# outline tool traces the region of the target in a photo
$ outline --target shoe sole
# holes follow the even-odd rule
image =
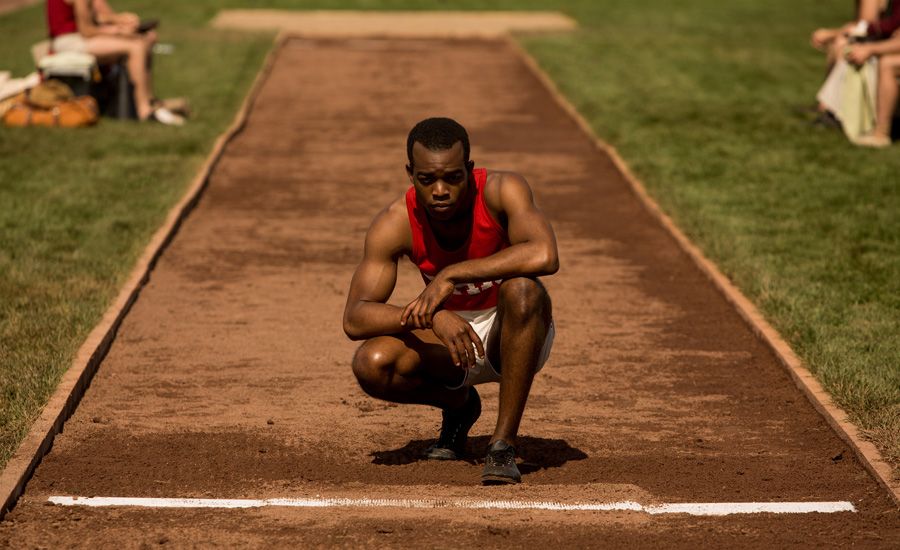
[[[483,485],[508,485],[521,483],[521,479],[493,474],[483,474],[481,478]]]
[[[449,449],[443,448],[435,448],[427,451],[424,455],[425,458],[431,460],[441,460],[445,461],[454,460],[459,460],[462,458],[457,453]]]

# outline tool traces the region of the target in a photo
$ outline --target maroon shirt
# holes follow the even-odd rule
[[[47,8],[46,13],[50,37],[54,38],[61,35],[78,32],[74,6],[65,2],[64,0],[47,0]]]
[[[893,0],[888,10],[880,16],[878,20],[870,24],[868,28],[868,35],[878,39],[885,39],[890,37],[900,26],[900,0]]]

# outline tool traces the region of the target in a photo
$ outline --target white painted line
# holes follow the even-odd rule
[[[857,512],[852,503],[846,501],[824,502],[754,502],[732,503],[672,503],[647,506],[631,501],[604,503],[575,503],[528,501],[451,499],[380,499],[358,498],[318,498],[242,499],[95,497],[94,497],[50,496],[48,502],[59,505],[96,507],[123,506],[154,508],[221,508],[225,509],[271,507],[290,507],[311,508],[334,507],[369,508],[410,508],[423,509],[446,508],[477,509],[575,511],[636,511],[654,515],[663,514],[686,514],[704,516],[719,516],[737,514],[768,513],[818,513]]]
[[[675,503],[644,507],[644,511],[650,514],[663,514],[684,513],[692,515],[711,516],[738,514],[765,513],[814,513],[857,512],[852,503],[845,501],[835,502],[757,502],[735,503]]]

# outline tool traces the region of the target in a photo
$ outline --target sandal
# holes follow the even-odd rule
[[[853,142],[856,146],[875,148],[888,148],[891,144],[891,140],[889,137],[877,134],[866,134],[856,138]]]
[[[163,107],[174,113],[186,118],[191,117],[191,109],[189,99],[182,97],[160,99],[156,98],[151,100],[151,104],[154,108]]]
[[[182,126],[186,123],[184,117],[174,113],[165,107],[155,107],[146,120],[158,122],[165,125],[178,126]]]

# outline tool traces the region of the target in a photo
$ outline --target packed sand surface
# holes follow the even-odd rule
[[[569,118],[506,41],[292,39],[283,44],[242,132],[228,145],[199,204],[159,262],[87,394],[0,530],[0,542],[14,547],[188,545],[500,546],[527,545],[670,547],[773,545],[899,547],[900,517],[892,502],[796,388],[782,367],[635,198],[617,168]],[[536,379],[520,433],[521,486],[480,487],[480,464],[496,415],[497,387],[481,386],[485,412],[472,431],[470,462],[431,462],[418,458],[439,432],[440,411],[421,406],[397,406],[369,398],[357,387],[349,366],[356,345],[342,334],[341,317],[350,276],[361,255],[363,235],[375,213],[407,189],[405,138],[412,124],[428,116],[453,116],[469,129],[476,166],[517,171],[529,180],[559,239],[562,270],[544,281],[552,296],[558,336],[549,362]],[[859,513],[711,517],[651,516],[637,512],[552,512],[382,508],[214,510],[88,509],[47,505],[50,495],[142,497],[271,498],[283,497],[463,498],[583,502],[642,502],[852,501]],[[422,281],[405,259],[394,303],[403,304],[417,295]]]

